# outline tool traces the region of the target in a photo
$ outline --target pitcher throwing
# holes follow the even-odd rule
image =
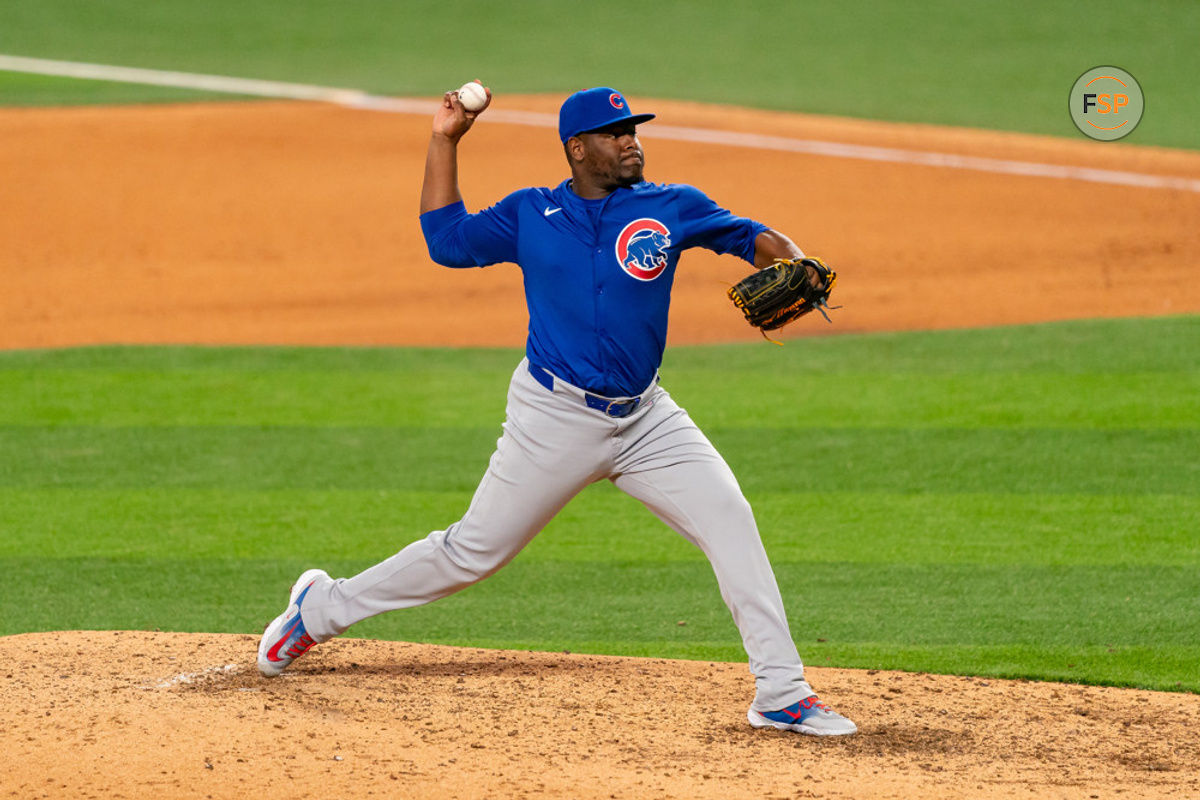
[[[602,87],[574,93],[561,106],[558,129],[572,177],[554,188],[522,188],[481,213],[468,214],[457,184],[457,146],[482,112],[466,112],[455,92],[447,93],[434,118],[421,198],[421,224],[432,260],[457,269],[512,261],[521,267],[529,316],[526,356],[512,374],[501,438],[463,519],[414,543],[355,577],[334,580],[321,570],[309,570],[294,584],[287,609],[267,627],[259,645],[258,666],[264,676],[276,676],[305,651],[373,615],[432,602],[473,584],[505,566],[582,488],[605,478],[646,505],[662,521],[705,552],[741,636],[757,686],[748,714],[750,725],[822,736],[854,734],[856,724],[820,703],[808,681],[789,630],[780,593],[750,507],[729,467],[688,415],[657,382],[665,345],[670,294],[680,253],[693,246],[735,255],[760,268],[804,255],[787,236],[725,210],[691,185],[647,183],[637,127],[655,115],[632,113],[624,94]]]

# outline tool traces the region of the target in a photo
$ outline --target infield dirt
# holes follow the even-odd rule
[[[21,348],[116,342],[462,345],[521,345],[526,323],[519,270],[508,264],[481,270],[448,270],[429,262],[418,224],[418,198],[429,128],[428,118],[302,104],[266,103],[1,111],[0,224],[5,286],[0,295],[0,347]],[[780,229],[839,270],[837,325],[816,320],[785,329],[784,337],[831,332],[978,326],[1088,317],[1167,314],[1200,311],[1200,194],[653,139],[653,121],[644,127],[648,179],[697,184],[721,204]],[[1200,178],[1200,153],[985,132],[819,118],[644,100],[667,123],[819,140]],[[567,175],[554,129],[487,122],[486,115],[461,146],[461,183],[469,208],[477,209],[524,185],[556,185]],[[743,262],[693,249],[680,262],[672,304],[671,343],[757,340],[725,296],[724,290],[749,270]],[[557,98],[498,99],[497,108],[553,111]]]
[[[861,725],[855,737],[823,740],[788,733],[753,731],[744,721],[752,686],[745,665],[474,649],[343,639],[321,645],[277,679],[262,679],[254,666],[255,636],[114,632],[69,632],[0,638],[4,794],[11,797],[242,798],[282,795],[303,798],[815,798],[1182,798],[1199,794],[1200,696],[906,673],[810,668],[809,680]]]
[[[643,798],[1200,797],[1200,696],[925,675],[811,668],[810,679],[834,706],[860,722],[859,736],[834,742],[750,729],[743,719],[753,685],[744,665],[492,651],[344,639],[322,645],[277,681],[262,680],[253,669],[255,636],[62,631],[0,638],[0,797],[480,797]],[[516,268],[446,271],[428,262],[417,222],[417,199],[428,128],[427,119],[286,102],[181,106],[0,111],[0,249],[0,348],[24,348],[106,343],[519,345],[526,317]],[[781,229],[840,270],[836,326],[805,320],[785,335],[969,326],[1200,311],[1200,194],[658,140],[647,125],[648,178],[698,184],[722,204]],[[664,123],[909,149],[1200,178],[1200,154],[994,133],[849,121],[642,100]],[[550,129],[482,122],[463,146],[462,185],[470,208],[491,203],[519,185],[555,185],[564,175],[561,152]],[[723,292],[748,267],[695,250],[681,261],[672,310],[672,343],[756,340]],[[558,98],[502,98],[498,107],[553,112]]]

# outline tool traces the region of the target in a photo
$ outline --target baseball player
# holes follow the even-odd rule
[[[421,225],[433,261],[458,269],[512,261],[522,268],[529,320],[526,356],[512,374],[501,438],[464,517],[354,577],[335,580],[317,568],[304,573],[293,586],[287,609],[266,628],[258,650],[258,666],[264,676],[276,676],[305,651],[373,615],[432,602],[480,581],[505,565],[583,488],[604,478],[644,503],[656,516],[706,553],[740,634],[757,687],[747,718],[752,726],[825,736],[854,734],[857,725],[818,701],[789,632],[780,593],[748,503],[725,460],[657,380],[665,343],[671,287],[680,253],[697,246],[738,256],[759,268],[804,255],[787,236],[725,210],[691,185],[649,183],[643,178],[644,154],[635,128],[656,115],[632,113],[624,94],[605,86],[574,93],[561,106],[558,129],[572,176],[554,188],[522,188],[477,214],[467,213],[457,183],[457,146],[482,111],[466,112],[455,92],[447,93],[433,120],[421,199]]]

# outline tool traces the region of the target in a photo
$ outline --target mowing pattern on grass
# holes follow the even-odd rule
[[[436,95],[476,76],[501,93],[569,92],[588,85],[617,85],[634,97],[663,97],[848,116],[1014,130],[1081,138],[1066,112],[1067,95],[1077,76],[1097,64],[1115,64],[1131,71],[1146,92],[1148,113],[1128,140],[1135,143],[1200,148],[1200,114],[1190,76],[1200,73],[1200,57],[1192,41],[1200,23],[1200,5],[1181,1],[1156,3],[1152,14],[1143,5],[1113,0],[1093,0],[1084,8],[1071,0],[1016,0],[1003,4],[929,0],[919,3],[758,0],[735,4],[715,1],[648,3],[627,0],[579,5],[565,15],[555,0],[526,0],[514,5],[474,0],[360,0],[351,7],[314,0],[246,3],[241,0],[178,2],[40,0],[35,3],[0,2],[0,53],[359,88],[379,93]],[[0,103],[13,104],[195,100],[195,92],[0,73]],[[471,48],[461,48],[462,19],[472,22]],[[788,69],[784,64],[803,50],[803,65]],[[615,20],[629,29],[614,37]]]
[[[730,461],[753,505],[780,581],[802,655],[815,664],[1051,678],[1200,691],[1194,665],[1200,657],[1200,391],[1200,317],[1181,317],[797,341],[782,349],[758,345],[674,349],[662,379]],[[505,385],[520,353],[507,350],[88,348],[0,353],[0,566],[17,579],[0,584],[0,634],[64,628],[146,628],[224,632],[256,631],[273,614],[291,579],[311,565],[350,575],[462,514],[500,431]],[[431,642],[738,660],[743,654],[705,559],[635,502],[603,483],[579,496],[514,563],[489,580],[439,603],[365,622],[354,635]]]

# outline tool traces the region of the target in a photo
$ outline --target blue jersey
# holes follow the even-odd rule
[[[473,267],[511,261],[521,267],[530,320],[526,351],[529,360],[576,386],[609,397],[635,396],[650,384],[660,366],[665,345],[670,295],[677,263],[682,250],[699,246],[720,253],[731,253],[753,263],[756,236],[768,228],[760,223],[730,214],[693,186],[642,182],[595,200],[580,198],[565,181],[557,187],[520,189],[479,214],[469,214],[461,202],[422,214],[421,223],[432,260],[447,267]]]

